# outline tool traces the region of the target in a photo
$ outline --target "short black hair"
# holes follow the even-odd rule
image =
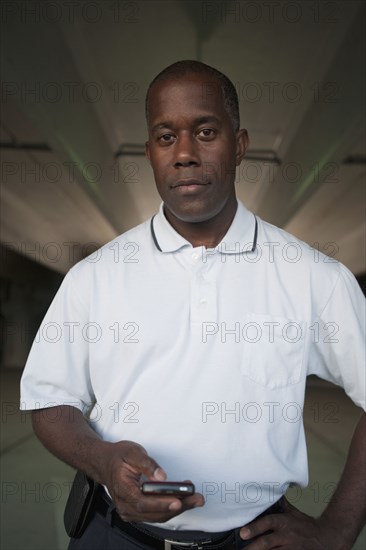
[[[193,60],[183,60],[173,63],[164,69],[153,79],[148,88],[145,103],[145,108],[146,120],[149,121],[149,113],[148,104],[150,91],[153,85],[157,82],[165,80],[172,77],[181,77],[189,73],[206,74],[217,79],[220,86],[224,101],[224,107],[232,122],[235,132],[240,128],[240,120],[238,98],[236,90],[232,82],[225,74],[210,66],[201,62]]]

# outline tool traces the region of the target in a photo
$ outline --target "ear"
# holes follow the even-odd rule
[[[238,167],[241,163],[245,155],[245,153],[249,145],[249,138],[248,133],[246,129],[241,129],[237,131],[236,136],[236,164]]]
[[[151,165],[150,156],[150,150],[149,141],[146,141],[145,144],[145,155],[148,160],[150,163]]]

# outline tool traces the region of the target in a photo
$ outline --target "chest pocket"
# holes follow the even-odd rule
[[[305,331],[306,325],[303,321],[293,320],[287,318],[274,316],[255,314],[249,314],[243,329],[243,335],[245,351],[242,362],[242,374],[264,387],[274,389],[289,386],[299,382],[302,372],[305,353]]]

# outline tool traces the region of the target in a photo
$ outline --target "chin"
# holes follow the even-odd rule
[[[188,223],[198,223],[206,221],[216,216],[221,209],[208,208],[207,205],[203,206],[197,206],[195,207],[191,205],[186,208],[172,208],[168,205],[169,212],[176,218],[183,222]]]

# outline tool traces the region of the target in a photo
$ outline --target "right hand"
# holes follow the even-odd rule
[[[134,442],[128,441],[121,441],[110,445],[106,458],[104,480],[120,517],[125,521],[132,522],[156,522],[163,523],[187,510],[204,505],[204,496],[198,493],[179,499],[172,496],[143,495],[140,489],[142,473],[150,481],[164,481],[167,477],[164,471],[155,460],[150,457],[142,446]]]

